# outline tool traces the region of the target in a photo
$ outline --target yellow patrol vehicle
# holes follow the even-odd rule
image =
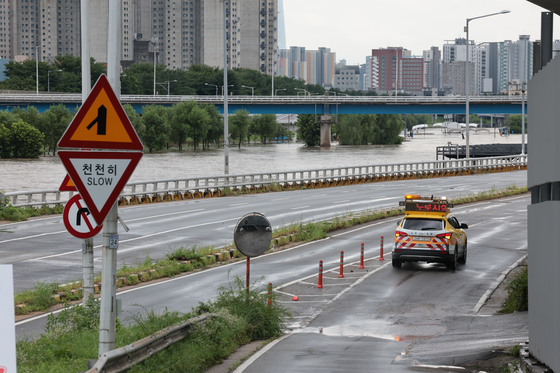
[[[458,263],[465,264],[467,259],[467,236],[464,230],[468,228],[467,224],[460,224],[456,217],[452,215],[450,209],[454,206],[445,197],[423,196],[416,194],[407,194],[404,201],[400,201],[399,205],[405,207],[405,217],[399,221],[393,241],[392,258],[392,266],[399,269],[404,262],[416,262],[441,263],[446,264],[449,269],[456,270]]]

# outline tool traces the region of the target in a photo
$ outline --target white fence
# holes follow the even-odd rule
[[[200,192],[222,190],[226,188],[247,188],[272,185],[272,184],[287,185],[310,183],[349,181],[368,178],[372,181],[385,180],[396,180],[408,178],[421,178],[435,176],[451,176],[458,173],[486,171],[505,171],[526,168],[528,155],[516,155],[485,158],[459,159],[377,165],[367,165],[288,171],[248,174],[226,175],[158,180],[128,183],[121,193],[121,197],[132,198],[162,196],[168,194]],[[57,190],[41,190],[39,191],[23,191],[0,194],[0,202],[7,199],[13,206],[34,206],[64,204],[72,197],[75,192],[61,192]]]

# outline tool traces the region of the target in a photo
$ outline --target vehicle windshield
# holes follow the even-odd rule
[[[408,218],[404,220],[402,227],[405,229],[418,230],[442,230],[445,228],[444,221],[440,219],[413,218]]]

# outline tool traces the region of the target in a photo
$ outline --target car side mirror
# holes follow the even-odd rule
[[[464,223],[462,223],[460,227],[462,228],[460,229],[468,229],[468,225]]]

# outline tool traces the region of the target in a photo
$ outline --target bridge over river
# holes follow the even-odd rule
[[[348,114],[465,114],[465,96],[426,97],[417,96],[317,96],[228,96],[229,113],[244,109],[253,114],[308,114],[325,115]],[[80,94],[43,94],[0,94],[0,110],[10,110],[16,107],[34,106],[42,113],[50,107],[61,103],[73,110],[80,106],[82,98]],[[224,97],[217,95],[199,96],[159,95],[121,95],[122,104],[131,104],[137,112],[141,113],[143,106],[153,104],[168,106],[184,101],[193,100],[201,103],[215,105],[222,114]],[[522,98],[518,96],[475,96],[470,98],[470,114],[517,114],[521,113]]]

